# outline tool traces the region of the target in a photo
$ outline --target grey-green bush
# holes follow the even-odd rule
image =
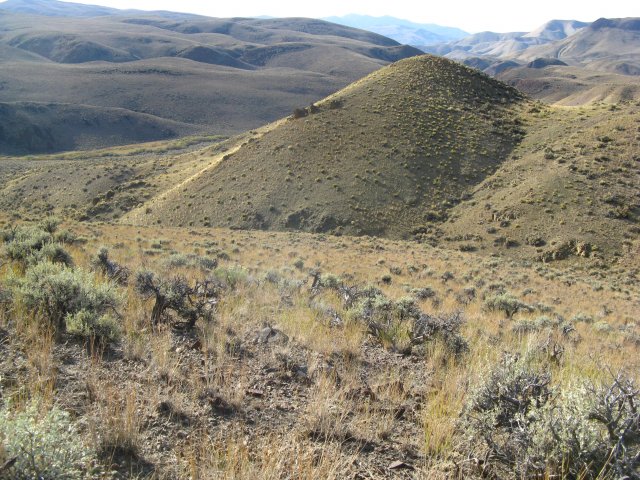
[[[13,461],[12,465],[4,471],[0,471],[0,478],[4,480],[30,480],[34,479],[49,480],[71,480],[91,478],[89,471],[94,454],[82,442],[77,430],[66,412],[56,407],[42,413],[42,406],[33,400],[23,411],[14,412],[5,407],[0,410],[0,443],[5,451],[0,450],[0,455],[4,455],[4,459],[0,458],[0,467],[8,461]]]
[[[55,241],[51,233],[38,226],[26,226],[17,228],[4,238],[6,243],[4,250],[7,257],[11,260],[21,262],[25,265],[37,263],[46,260],[55,263],[61,263],[67,265],[72,265],[73,261],[69,253],[65,250],[63,246]]]
[[[496,311],[503,312],[507,318],[512,318],[518,311],[531,311],[531,307],[510,294],[504,293],[487,298],[485,302],[485,308],[490,311]]]
[[[113,320],[106,317],[113,317],[120,302],[120,296],[115,285],[109,281],[99,283],[93,274],[86,271],[48,262],[44,262],[29,267],[26,271],[24,277],[15,280],[17,292],[27,308],[35,314],[41,315],[60,331],[68,330],[73,333],[101,336],[106,332],[112,332]],[[116,338],[108,336],[105,340],[112,340]],[[108,330],[103,327],[109,325]]]
[[[547,369],[536,364],[535,357],[507,356],[488,374],[470,396],[461,420],[461,428],[468,434],[466,455],[486,459],[483,469],[485,475],[505,479],[537,478],[588,479],[638,478],[640,466],[640,391],[631,380],[620,374],[608,383],[596,384],[589,380],[578,380],[563,389],[551,388],[551,375]]]

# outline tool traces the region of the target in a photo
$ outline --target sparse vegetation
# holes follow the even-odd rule
[[[0,352],[0,478],[256,478],[426,478],[602,480],[637,477],[639,466],[638,397],[640,332],[638,324],[640,207],[637,196],[639,105],[631,103],[562,109],[531,101],[513,89],[478,72],[442,59],[428,56],[397,62],[282,120],[223,142],[213,138],[1,161]],[[17,443],[38,437],[30,446],[48,453],[37,458]],[[58,453],[70,461],[55,461],[56,475],[44,472]],[[268,61],[269,53],[255,47],[256,60]]]
[[[78,224],[69,228],[88,241],[72,244],[73,267],[42,260],[22,268],[7,256],[0,272],[0,387],[8,419],[25,410],[9,399],[42,398],[46,405],[73,412],[73,416],[64,415],[75,443],[88,457],[72,466],[87,477],[113,469],[121,477],[206,475],[213,465],[226,476],[319,478],[348,476],[375,469],[385,479],[401,461],[412,475],[446,478],[454,461],[465,478],[558,475],[562,478],[596,478],[599,471],[614,477],[633,472],[637,443],[634,431],[638,328],[629,321],[636,309],[623,293],[607,288],[594,291],[589,279],[577,278],[572,271],[533,269],[496,258],[480,260],[477,253],[426,248],[408,253],[411,243],[372,239],[234,231],[193,231]],[[285,456],[298,455],[297,467],[262,453],[269,449]],[[215,269],[204,269],[198,260],[202,251],[218,259]],[[136,271],[117,286],[113,271]],[[27,359],[21,372],[11,368],[25,353]],[[393,269],[390,285],[378,280]],[[87,340],[102,338],[109,342],[75,341],[79,334]],[[625,368],[628,373],[617,377],[608,373]],[[247,426],[265,435],[245,435]],[[153,256],[145,254],[152,244],[159,246]],[[314,270],[294,265],[301,258]],[[571,300],[584,292],[591,301]],[[200,428],[212,422],[224,428]],[[507,288],[524,298],[506,295]],[[9,452],[6,433],[2,447]]]

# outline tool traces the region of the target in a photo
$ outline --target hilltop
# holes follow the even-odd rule
[[[213,159],[210,166],[125,216],[124,221],[147,224],[166,223],[177,225],[211,225],[245,228],[379,235],[397,238],[409,237],[443,215],[446,210],[457,203],[468,189],[496,171],[522,137],[519,114],[526,104],[518,92],[476,71],[441,58],[425,56],[401,61],[374,73],[327,98],[270,127],[219,159]]]

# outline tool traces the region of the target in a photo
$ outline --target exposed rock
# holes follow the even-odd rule
[[[289,337],[285,334],[279,330],[268,326],[259,331],[255,339],[255,343],[264,344],[280,344],[282,345],[288,343]]]
[[[592,245],[590,243],[581,241],[571,240],[562,243],[555,247],[544,252],[539,258],[539,260],[546,263],[552,261],[556,261],[565,259],[573,255],[585,258],[590,257],[593,249]]]

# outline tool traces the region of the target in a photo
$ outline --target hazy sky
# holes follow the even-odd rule
[[[378,16],[389,15],[422,23],[433,23],[458,27],[473,33],[486,30],[502,32],[511,31],[530,31],[551,19],[571,19],[591,21],[601,17],[617,17],[640,16],[640,3],[636,0],[536,0],[532,1],[502,0],[391,0],[321,0],[317,1],[301,0],[294,1],[276,0],[263,1],[253,0],[200,1],[194,0],[88,0],[77,3],[90,3],[121,8],[131,8],[147,10],[166,10],[187,12],[219,17],[267,15],[277,17],[291,16],[318,17],[356,13]]]

